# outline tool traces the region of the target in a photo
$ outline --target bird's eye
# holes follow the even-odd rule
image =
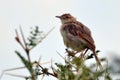
[[[69,18],[67,15],[66,18]]]

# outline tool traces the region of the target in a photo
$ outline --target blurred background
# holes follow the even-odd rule
[[[15,29],[19,29],[20,24],[26,37],[28,36],[30,29],[30,27],[39,26],[41,30],[45,32],[43,33],[47,33],[51,28],[55,27],[55,29],[47,36],[48,37],[34,49],[31,52],[31,57],[33,61],[38,60],[41,55],[41,62],[50,61],[51,59],[56,62],[62,62],[62,61],[61,57],[57,54],[57,52],[62,53],[60,54],[65,55],[65,47],[62,40],[59,30],[61,24],[59,19],[55,18],[56,15],[61,15],[65,13],[69,13],[76,17],[78,21],[80,21],[91,29],[93,38],[94,38],[97,49],[101,51],[99,54],[99,57],[103,57],[108,58],[109,64],[112,64],[118,72],[120,65],[120,41],[120,36],[119,38],[120,32],[120,5],[120,1],[118,0],[50,0],[0,0],[0,72],[1,74],[3,70],[23,66],[23,65],[18,57],[14,52],[15,50],[19,50],[20,51],[26,56],[26,55],[22,50],[21,46],[19,46],[15,40]],[[6,75],[2,76],[2,80],[17,80],[15,79],[23,80],[23,79],[10,76]],[[10,73],[19,74],[23,74],[23,75],[27,73],[27,71],[15,70],[17,71],[13,71]],[[50,78],[46,77],[45,80],[52,80]]]

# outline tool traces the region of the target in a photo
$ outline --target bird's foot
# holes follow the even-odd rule
[[[71,51],[67,49],[65,49],[66,51],[67,54],[68,52],[68,56],[71,56],[73,57],[77,54],[73,51]]]

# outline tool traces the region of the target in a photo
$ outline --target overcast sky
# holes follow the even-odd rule
[[[43,29],[44,33],[45,33],[49,31],[52,27],[56,27],[55,28],[42,43],[33,50],[31,56],[33,60],[38,59],[40,55],[42,57],[42,61],[48,61],[52,59],[56,62],[62,60],[58,54],[57,55],[56,51],[64,55],[65,49],[59,30],[61,24],[59,19],[55,18],[56,15],[60,15],[64,13],[70,13],[77,18],[78,21],[80,21],[90,28],[92,32],[92,35],[95,41],[97,49],[101,50],[101,52],[100,56],[107,57],[111,54],[108,53],[114,53],[119,54],[120,52],[120,30],[120,1],[118,0],[0,0],[0,74],[2,70],[11,68],[16,67],[23,66],[19,59],[14,52],[14,50],[17,50],[22,51],[22,48],[14,41],[15,34],[14,29],[19,29],[19,25],[21,25],[23,29],[25,35],[29,35],[28,34],[30,30],[30,27],[39,26],[42,31]],[[2,80],[15,80],[19,78],[17,78],[9,76],[3,76]],[[23,55],[25,55],[24,52]],[[19,73],[17,70],[16,73],[18,72]]]

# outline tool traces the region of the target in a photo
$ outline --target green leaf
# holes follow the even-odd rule
[[[33,70],[32,67],[30,63],[26,58],[25,60],[25,56],[24,58],[20,53],[21,52],[16,51],[15,52],[21,60],[22,62],[31,74],[32,72],[33,74]]]

